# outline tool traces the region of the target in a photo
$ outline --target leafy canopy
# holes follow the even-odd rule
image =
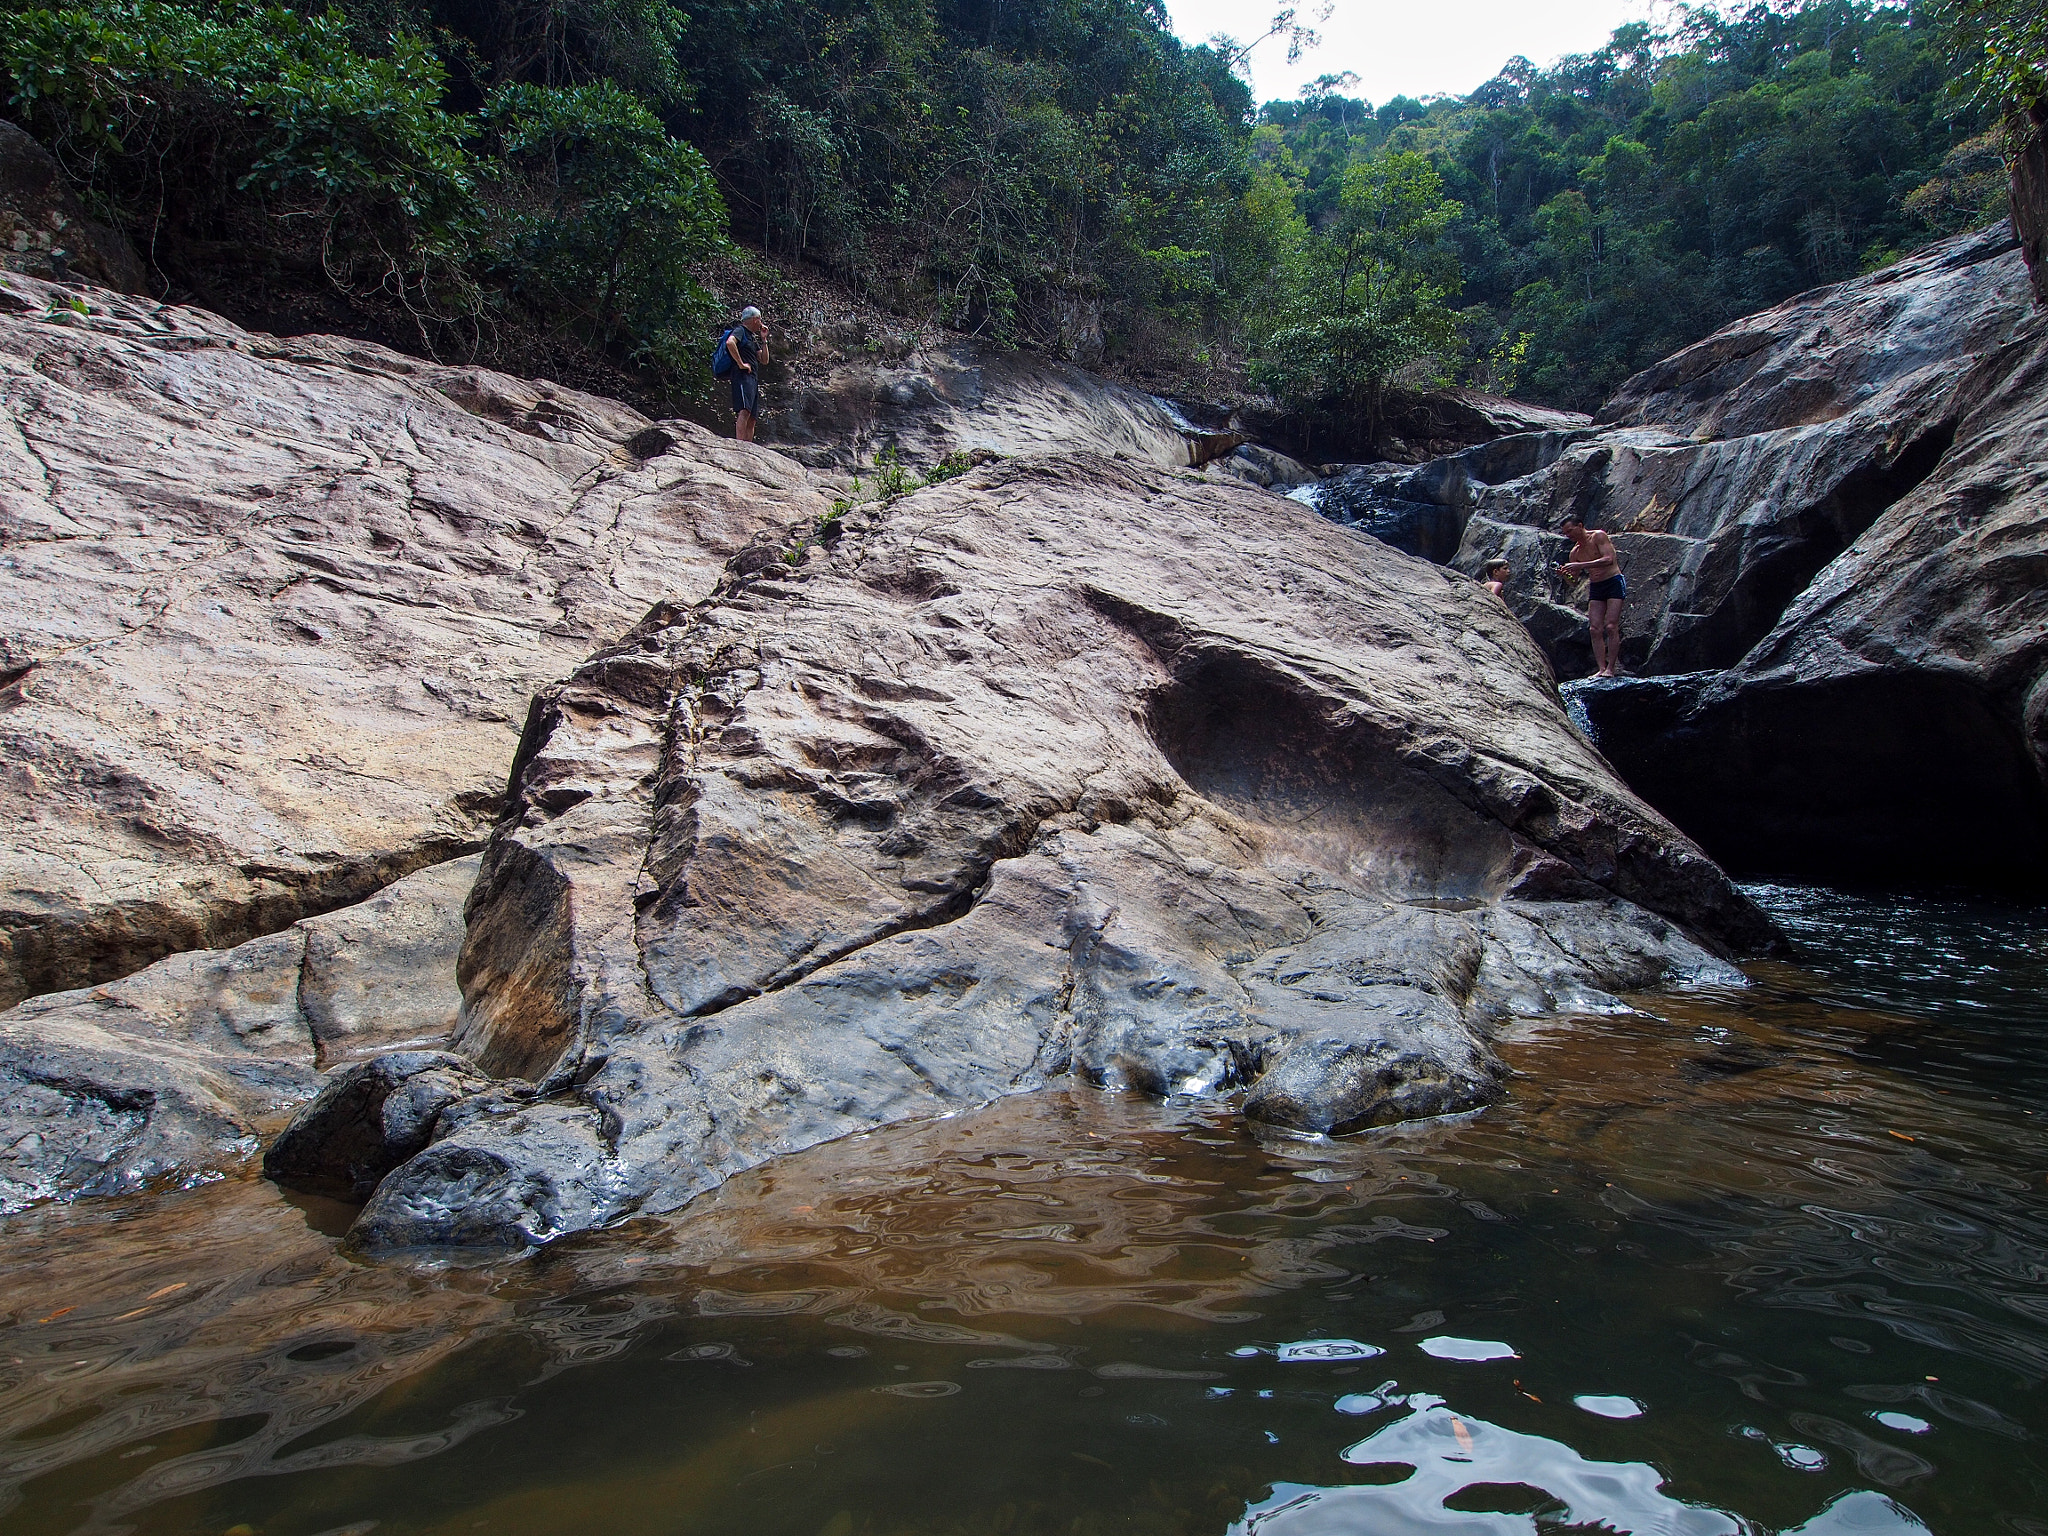
[[[1423,155],[1396,151],[1348,167],[1332,216],[1318,230],[1301,229],[1286,254],[1277,323],[1259,350],[1258,374],[1282,399],[1305,407],[1364,412],[1372,435],[1386,388],[1404,369],[1426,358],[1452,356],[1458,343],[1457,316],[1448,304],[1462,286],[1455,256],[1445,237],[1462,209],[1444,195],[1442,179]]]

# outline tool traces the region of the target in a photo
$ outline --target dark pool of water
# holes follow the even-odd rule
[[[1589,1531],[2048,1536],[2048,1019],[2040,912],[1854,899],[1780,888],[1761,893],[1806,949],[1740,994],[1641,998],[1638,1014],[1530,1027],[1503,1047],[1519,1073],[1510,1103],[1474,1118],[1326,1144],[1253,1139],[1224,1106],[1164,1104],[1073,1089],[833,1145],[738,1179],[676,1220],[642,1223],[491,1270],[355,1265],[335,1251],[348,1212],[239,1180],[165,1197],[37,1210],[0,1226],[0,1527],[9,1533],[514,1533],[1067,1536],[1384,1536]]]

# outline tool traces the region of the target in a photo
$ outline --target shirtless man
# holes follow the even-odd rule
[[[1612,538],[1604,530],[1588,529],[1580,517],[1571,514],[1559,524],[1560,531],[1572,542],[1571,558],[1557,568],[1566,576],[1584,576],[1590,583],[1588,616],[1591,642],[1598,677],[1619,677],[1622,611],[1627,589]]]

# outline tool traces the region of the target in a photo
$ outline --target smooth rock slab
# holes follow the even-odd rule
[[[534,1100],[488,1095],[441,1111],[432,1145],[383,1180],[354,1233],[370,1249],[458,1244],[520,1248],[642,1211],[664,1211],[773,1154],[889,1122],[976,1105],[1074,1071],[1105,1085],[1176,1094],[1250,1088],[1246,1112],[1298,1131],[1336,1130],[1481,1106],[1501,1090],[1491,1025],[1514,1013],[1617,1006],[1616,991],[1687,981],[1742,982],[1719,955],[1770,941],[1766,924],[1708,860],[1627,792],[1565,722],[1540,657],[1501,606],[1463,582],[1267,493],[1077,454],[1002,464],[848,518],[796,568],[738,562],[711,601],[660,604],[637,630],[537,699],[514,776],[517,810],[492,839],[470,905],[458,1050],[488,1071],[536,1084]]]
[[[50,1198],[121,1193],[154,1184],[204,1179],[245,1163],[280,1117],[315,1094],[319,1071],[391,1050],[444,1045],[455,1031],[461,1002],[454,969],[463,936],[462,907],[480,861],[475,855],[409,875],[359,906],[311,919],[229,950],[183,953],[104,986],[42,996],[0,1014],[0,1212]],[[466,1092],[488,1086],[477,1074]]]
[[[398,876],[479,848],[489,829],[531,693],[634,624],[657,597],[707,590],[729,557],[766,529],[827,511],[826,497],[788,460],[553,385],[419,361],[364,342],[250,334],[206,312],[0,275],[0,1003],[112,979],[180,950],[223,948],[367,897]],[[48,307],[83,296],[89,317]]]

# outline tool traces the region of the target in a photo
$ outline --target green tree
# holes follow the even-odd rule
[[[603,344],[624,343],[633,355],[678,373],[698,364],[698,328],[710,305],[699,278],[706,261],[725,246],[725,215],[708,167],[696,149],[673,139],[643,102],[608,80],[572,89],[515,84],[497,90],[482,117],[496,134],[513,195],[505,203],[501,249],[518,286],[550,311],[588,324]]]
[[[451,299],[466,307],[474,292],[464,265],[472,236],[477,167],[464,141],[467,124],[440,107],[447,80],[441,62],[424,40],[404,34],[388,39],[382,55],[367,55],[354,46],[345,16],[242,4],[219,10],[164,0],[104,0],[74,9],[17,9],[0,29],[0,70],[12,83],[9,105],[38,130],[80,182],[127,211],[144,252],[210,236],[229,210],[250,209],[316,229],[320,268],[337,286],[383,294],[410,313],[428,345]]]
[[[1458,347],[1458,318],[1448,302],[1458,294],[1462,280],[1446,234],[1463,209],[1444,195],[1442,180],[1424,155],[1390,152],[1348,168],[1334,213],[1321,230],[1303,231],[1286,256],[1278,319],[1259,351],[1256,372],[1285,401],[1303,408],[1363,414],[1368,442],[1377,440],[1386,388],[1401,372],[1427,359],[1450,360]]]

